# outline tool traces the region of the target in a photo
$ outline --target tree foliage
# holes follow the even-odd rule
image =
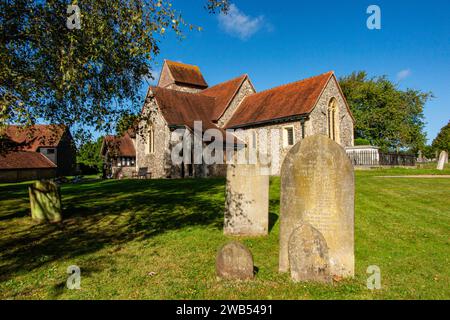
[[[354,140],[354,145],[357,146],[365,146],[370,145],[370,141],[366,139],[362,138],[357,138],[355,139]]]
[[[438,151],[445,151],[450,152],[450,120],[449,123],[441,129],[439,133],[435,139],[433,140],[432,145],[433,150]]]
[[[103,137],[99,137],[96,141],[89,141],[83,144],[78,148],[77,155],[77,163],[89,167],[96,167],[98,172],[101,172],[103,165],[103,159],[101,155],[101,149],[103,141]]]
[[[172,30],[181,37],[185,28],[195,28],[185,22],[179,12],[173,8],[169,0],[85,0],[81,1],[53,0],[0,0],[0,127],[10,123],[30,125],[38,121],[81,127],[87,127],[102,131],[109,131],[117,119],[124,111],[140,104],[142,97],[138,96],[139,90],[144,79],[151,78],[151,66],[155,56],[159,53],[159,43],[166,32]],[[80,6],[80,29],[67,27],[67,20],[75,12],[67,12],[69,4]],[[205,7],[211,12],[227,9],[228,1],[206,0]]]
[[[356,121],[355,126],[355,138],[361,138],[369,140],[372,145],[378,146],[385,150],[392,150],[407,149],[415,152],[424,147],[426,140],[426,136],[424,132],[424,116],[423,112],[425,103],[432,97],[432,93],[425,93],[418,90],[408,89],[405,91],[399,89],[397,85],[388,80],[386,76],[368,78],[366,72],[362,71],[360,72],[355,72],[348,76],[342,77],[339,81]]]
[[[125,112],[120,118],[117,123],[116,126],[116,134],[119,136],[123,135],[127,130],[132,129],[136,129],[136,124],[140,116],[129,112]]]

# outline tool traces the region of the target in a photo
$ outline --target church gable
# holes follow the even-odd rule
[[[335,76],[333,75],[328,81],[309,116],[309,120],[306,125],[306,135],[321,134],[325,135],[343,146],[352,146],[354,137],[353,138],[354,119],[343,93]]]
[[[201,94],[215,99],[215,102],[211,112],[211,119],[221,127],[227,122],[245,97],[256,92],[255,90],[248,76],[249,75],[243,75],[236,78],[219,84],[202,91]]]

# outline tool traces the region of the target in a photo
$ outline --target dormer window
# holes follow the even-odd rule
[[[53,149],[47,149],[46,153],[49,154],[55,154],[55,149],[51,148]]]

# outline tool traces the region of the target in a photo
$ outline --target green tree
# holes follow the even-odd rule
[[[365,146],[370,145],[370,141],[366,139],[362,138],[357,138],[355,139],[354,140],[354,145],[357,146]]]
[[[81,145],[77,152],[77,163],[82,164],[89,167],[93,167],[97,168],[97,172],[101,172],[103,165],[103,159],[101,155],[101,149],[103,141],[103,137],[99,137],[96,141],[89,141]]]
[[[117,123],[116,126],[116,134],[120,136],[122,135],[128,130],[136,127],[137,120],[139,119],[139,115],[134,114],[127,112],[125,112],[120,118]]]
[[[435,158],[435,152],[432,146],[428,145],[425,145],[422,151],[423,152],[423,156],[428,159],[432,159]]]
[[[360,138],[369,140],[372,145],[378,146],[385,150],[408,150],[416,152],[424,147],[426,140],[426,136],[424,132],[424,116],[423,111],[425,103],[432,97],[432,93],[425,93],[418,90],[408,89],[405,91],[399,89],[397,85],[388,80],[386,76],[368,78],[366,72],[363,71],[359,72],[355,72],[348,76],[342,77],[339,81],[356,121],[355,126],[355,138]]]
[[[88,132],[93,128],[100,131],[110,131],[111,127],[125,110],[136,108],[141,104],[139,89],[145,79],[151,78],[151,66],[155,57],[159,52],[159,44],[167,31],[171,30],[182,38],[186,28],[192,30],[194,26],[186,23],[178,11],[173,8],[170,0],[85,0],[81,1],[53,0],[9,0],[0,2],[0,129],[9,123],[31,125],[37,121],[62,124]],[[228,0],[204,0],[206,9],[213,13],[228,10]],[[77,6],[80,10],[80,28],[71,22],[78,17],[74,11],[68,11],[68,4]]]
[[[441,129],[439,133],[432,143],[432,146],[434,150],[439,152],[441,151],[445,151],[450,152],[450,120],[449,123]]]

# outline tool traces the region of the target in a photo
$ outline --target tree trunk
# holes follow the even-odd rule
[[[60,187],[55,183],[51,181],[43,181],[36,181],[29,189],[30,202],[31,212],[32,219],[40,223],[47,222],[52,222],[50,223],[59,222],[62,220],[62,211]]]

